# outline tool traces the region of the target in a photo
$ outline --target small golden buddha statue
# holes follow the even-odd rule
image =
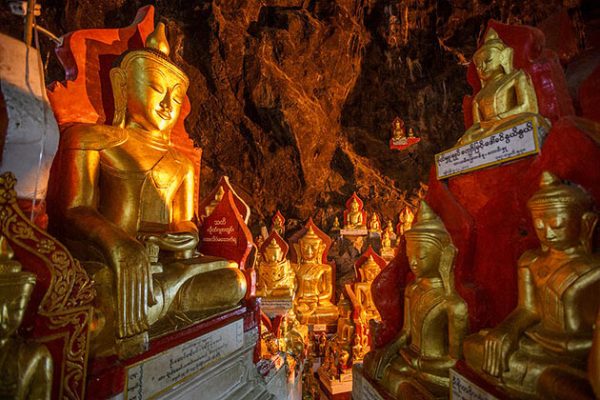
[[[332,267],[321,262],[325,245],[322,240],[314,231],[310,224],[307,232],[295,245],[298,256],[298,263],[293,265],[296,274],[297,288],[295,302],[295,312],[302,324],[325,324],[334,322],[338,315],[337,308],[331,302],[333,292]]]
[[[116,350],[123,359],[139,353],[147,347],[150,327],[169,313],[193,313],[205,317],[216,311],[236,306],[246,293],[246,280],[235,264],[221,259],[197,256],[198,228],[194,220],[195,180],[193,163],[171,145],[170,134],[179,116],[189,82],[185,73],[168,59],[169,47],[162,22],[146,40],[146,48],[126,52],[110,73],[115,105],[114,125],[77,124],[65,130],[61,136],[59,173],[70,178],[61,180],[56,200],[62,226],[59,230],[72,252],[81,260],[100,261],[104,267],[88,263],[87,267],[97,284],[98,293],[96,307],[104,322],[96,324],[104,328],[94,333],[93,346],[97,354],[110,354]]]
[[[541,244],[541,248],[525,251],[518,263],[518,305],[508,317],[496,327],[468,337],[465,341],[464,352],[467,363],[483,377],[519,397],[554,398],[558,390],[564,391],[569,382],[564,380],[560,388],[555,384],[566,369],[585,371],[585,365],[591,347],[596,314],[600,306],[600,257],[592,252],[591,239],[597,218],[591,197],[578,186],[565,184],[549,172],[543,172],[539,190],[527,201],[536,233]]]
[[[392,246],[392,240],[391,240],[389,231],[387,229],[383,231],[381,239],[381,248],[380,253],[382,257],[383,258],[387,261],[390,261],[395,255],[395,251],[393,247]]]
[[[50,399],[51,395],[53,371],[53,364],[51,356],[47,348],[41,344],[25,342],[15,334],[22,321],[36,281],[35,275],[27,272],[22,272],[20,263],[12,259],[13,254],[4,236],[0,236],[0,398],[7,399],[26,399],[31,400]]]
[[[279,235],[279,236],[283,237],[285,233],[285,220],[283,216],[280,212],[281,211],[277,211],[276,215],[273,217],[272,222],[273,223],[271,231],[276,231]]]
[[[408,136],[409,138],[413,138],[416,137],[414,130],[411,126],[409,129]]]
[[[352,290],[357,303],[356,307],[359,309],[358,317],[363,326],[368,327],[371,319],[380,320],[380,315],[374,304],[371,291],[371,285],[373,281],[377,276],[381,269],[371,254],[366,261],[359,268],[360,281],[354,284]]]
[[[261,248],[261,262],[258,266],[257,271],[257,289],[256,293],[257,297],[270,298],[293,297],[295,286],[295,276],[291,266],[290,261],[286,259],[287,246],[283,240],[276,231],[273,231]],[[285,245],[285,249],[281,248]]]
[[[376,213],[372,213],[370,220],[369,218],[368,230],[369,232],[374,233],[380,233],[381,231],[381,226],[378,215]]]
[[[468,129],[458,141],[459,145],[467,144],[478,140],[532,118],[541,126],[549,127],[549,123],[539,114],[536,93],[530,78],[525,71],[513,68],[513,49],[505,45],[494,29],[490,28],[486,34],[484,43],[476,52],[473,58],[481,84],[481,90],[474,96],[472,104],[473,125]]]
[[[219,186],[216,193],[214,198],[205,208],[205,214],[204,216],[205,218],[211,215],[214,210],[221,201],[223,199],[225,192],[223,186]]]
[[[457,292],[454,285],[453,268],[456,249],[443,223],[423,200],[418,213],[418,221],[406,234],[406,252],[410,267],[416,278],[405,290],[404,313],[404,321],[400,334],[390,345],[367,354],[364,365],[365,371],[370,377],[380,382],[395,398],[402,399],[417,398],[415,393],[429,393],[434,396],[447,396],[449,383],[449,370],[462,355],[462,340],[468,329],[467,305]]]
[[[350,202],[350,206],[346,213],[345,224],[344,228],[352,230],[353,229],[359,230],[360,229],[366,229],[366,222],[363,218],[363,212],[359,203],[355,195]]]
[[[396,117],[393,122],[392,125],[392,141],[398,141],[405,138],[406,136],[404,125],[404,122],[398,117]]]
[[[341,228],[339,220],[337,216],[336,216],[333,223],[330,231],[333,232],[339,232]]]

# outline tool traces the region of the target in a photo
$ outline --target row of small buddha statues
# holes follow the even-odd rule
[[[415,281],[407,286],[404,293],[404,323],[398,337],[383,348],[371,352],[365,357],[364,368],[367,375],[377,381],[398,399],[444,398],[448,395],[449,369],[461,359],[484,380],[518,398],[560,399],[593,398],[585,372],[593,342],[599,338],[597,324],[600,302],[600,256],[592,251],[592,237],[597,219],[592,199],[580,186],[564,183],[548,171],[541,176],[540,188],[527,203],[541,247],[526,251],[518,261],[518,306],[497,326],[469,335],[467,305],[456,288],[453,271],[456,249],[443,223],[423,201],[418,213],[417,221],[406,234],[406,253]],[[598,385],[598,356],[592,353],[589,359],[592,383]],[[595,343],[597,353],[599,343]]]

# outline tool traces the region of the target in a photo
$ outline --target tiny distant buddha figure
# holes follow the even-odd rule
[[[338,218],[337,215],[334,219],[334,221],[331,228],[331,232],[339,232],[341,227],[340,228],[340,223]]]
[[[357,199],[354,195],[351,201],[349,209],[346,210],[345,224],[344,228],[352,230],[355,229],[357,230],[366,228],[366,221],[364,221],[363,212]]]
[[[35,400],[51,398],[53,367],[52,358],[47,348],[43,345],[23,341],[15,334],[23,319],[36,279],[33,274],[21,271],[21,265],[12,259],[13,254],[4,237],[0,237],[0,398],[4,399]]]
[[[399,222],[397,226],[397,231],[400,236],[404,235],[412,226],[415,217],[413,211],[407,205],[399,215]]]
[[[216,193],[214,198],[205,208],[205,214],[204,216],[205,218],[211,215],[214,210],[221,201],[223,199],[225,192],[223,186],[219,186]]]
[[[325,353],[325,358],[323,362],[323,368],[319,370],[319,373],[324,373],[331,378],[339,378],[340,373],[348,369],[354,340],[355,328],[352,317],[353,310],[351,302],[342,294],[338,303],[338,309],[339,317],[337,323],[336,334],[332,340],[328,341]]]
[[[156,29],[147,39],[145,48],[124,53],[110,73],[115,105],[114,125],[76,124],[63,132],[60,147],[60,174],[70,179],[61,179],[56,201],[60,214],[60,232],[73,253],[82,260],[100,262],[87,267],[97,284],[98,293],[96,307],[102,319],[101,330],[94,335],[95,347],[103,345],[97,354],[107,354],[116,350],[122,359],[143,352],[147,347],[150,327],[169,313],[190,313],[206,315],[236,306],[246,293],[246,280],[236,265],[225,260],[197,255],[198,228],[194,220],[194,167],[190,160],[173,147],[169,136],[178,118],[189,82],[185,73],[168,58],[169,48],[162,23]],[[159,263],[151,263],[145,246],[159,250]]]
[[[290,261],[286,259],[287,246],[281,237],[274,231],[265,242],[261,249],[261,262],[257,269],[257,290],[256,294],[258,297],[271,298],[292,297],[294,292],[294,272],[291,267]],[[281,249],[283,245],[286,249]]]
[[[393,122],[392,125],[392,142],[397,143],[403,140],[405,140],[406,136],[404,125],[404,122],[398,117],[396,117]]]
[[[380,233],[381,231],[381,224],[378,217],[377,213],[372,213],[371,217],[369,220],[368,228],[369,232],[374,233]]]
[[[540,188],[529,200],[528,204],[536,234],[541,244],[541,248],[525,251],[518,263],[518,306],[504,321],[492,329],[470,336],[465,341],[464,350],[466,362],[483,377],[518,397],[547,399],[560,397],[559,393],[574,392],[579,388],[569,386],[568,380],[560,379],[565,370],[584,371],[592,343],[594,322],[600,305],[600,257],[592,252],[591,239],[598,215],[593,212],[593,202],[590,196],[578,186],[565,184],[549,172],[544,172],[541,177]]]
[[[461,145],[473,142],[532,118],[536,120],[538,125],[548,127],[548,122],[539,114],[536,93],[530,78],[525,71],[513,68],[513,49],[505,45],[495,30],[490,28],[487,32],[484,43],[476,52],[473,59],[481,85],[481,90],[474,96],[472,104],[473,125],[465,132],[457,143]]]
[[[283,216],[278,210],[275,216],[274,216],[272,221],[273,223],[272,227],[272,231],[278,232],[279,236],[283,237],[285,232],[285,220]]]
[[[419,210],[417,223],[406,234],[406,252],[410,267],[416,278],[405,290],[404,311],[404,322],[399,336],[389,345],[381,349],[368,353],[365,358],[365,372],[372,378],[378,381],[397,399],[431,398],[447,396],[449,383],[449,370],[461,356],[462,341],[468,330],[468,317],[466,304],[457,292],[454,285],[453,267],[456,250],[449,235],[442,222],[423,201]]]
[[[408,136],[409,138],[413,138],[416,137],[414,130],[411,126],[409,129]]]
[[[307,232],[295,245],[298,256],[298,263],[293,265],[296,274],[297,288],[295,302],[295,311],[301,323],[306,324],[325,324],[334,322],[338,314],[336,306],[331,301],[333,292],[332,267],[321,262],[325,245],[322,240],[314,231],[310,225]]]

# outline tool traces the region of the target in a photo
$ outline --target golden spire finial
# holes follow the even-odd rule
[[[560,179],[549,171],[543,171],[541,175],[540,182],[540,188],[552,186],[556,186],[556,185],[560,184]]]
[[[437,216],[427,203],[425,201],[421,201],[421,205],[418,211],[417,219],[419,223],[420,223],[433,220],[438,218]]]
[[[145,43],[145,47],[148,48],[153,49],[163,54],[168,57],[170,53],[170,47],[167,40],[165,30],[165,26],[163,22],[159,22],[155,29],[147,38]]]
[[[309,225],[307,231],[303,237],[304,240],[321,240],[321,238],[314,232],[313,227],[312,225]]]

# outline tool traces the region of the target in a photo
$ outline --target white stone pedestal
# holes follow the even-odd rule
[[[126,372],[127,382],[126,391],[113,399],[133,400],[158,399],[197,400],[269,400],[275,397],[267,391],[264,380],[259,375],[253,362],[253,356],[258,337],[258,329],[243,332],[243,320],[239,319],[194,339],[160,353],[127,368]]]

